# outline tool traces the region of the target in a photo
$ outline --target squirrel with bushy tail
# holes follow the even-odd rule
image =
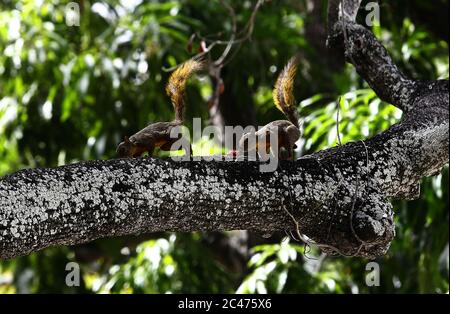
[[[141,157],[146,151],[150,157],[156,147],[164,151],[178,150],[182,147],[189,150],[189,155],[192,156],[192,148],[189,140],[182,136],[178,131],[176,136],[171,136],[171,132],[183,125],[184,119],[185,102],[184,95],[187,82],[191,76],[204,68],[204,62],[201,60],[191,59],[182,64],[172,73],[166,86],[166,92],[170,99],[175,111],[175,120],[168,122],[157,122],[151,124],[129,137],[125,137],[123,142],[120,143],[117,148],[117,153],[119,157]],[[177,140],[179,145],[173,146]]]
[[[244,134],[239,143],[239,149],[238,154],[247,155],[252,152],[257,154],[257,157],[262,154],[269,154],[271,150],[276,154],[279,159],[286,160],[293,160],[293,152],[296,147],[296,143],[301,136],[301,132],[299,126],[299,118],[293,91],[299,56],[291,58],[278,77],[273,92],[273,99],[276,106],[286,117],[289,120],[279,120],[273,121],[263,127],[254,133],[248,133]],[[271,147],[270,136],[275,136],[277,140],[277,147]]]

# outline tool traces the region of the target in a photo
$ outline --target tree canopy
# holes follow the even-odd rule
[[[10,1],[0,4],[0,139],[0,173],[6,175],[24,168],[53,167],[83,160],[115,158],[115,147],[125,134],[131,134],[153,121],[170,120],[174,114],[164,91],[170,68],[186,60],[214,41],[228,42],[234,26],[246,32],[256,1],[228,1],[235,15],[220,1],[195,0],[134,2],[122,1],[79,1],[81,12],[80,27],[68,26],[65,22],[66,1]],[[376,260],[381,266],[381,287],[366,287],[366,259],[327,256],[281,233],[272,234],[268,239],[249,231],[194,233],[160,233],[99,240],[79,246],[49,248],[28,256],[0,262],[0,292],[336,292],[448,292],[448,173],[447,169],[437,176],[422,181],[420,199],[409,201],[394,201],[396,236],[386,256]],[[221,71],[224,91],[220,96],[220,111],[227,125],[263,124],[282,117],[272,104],[271,93],[278,72],[293,54],[302,53],[295,91],[304,125],[304,132],[298,156],[346,143],[372,137],[401,119],[401,111],[379,99],[371,88],[357,75],[353,67],[340,63],[339,58],[326,51],[326,1],[283,1],[265,1],[257,11],[250,37],[233,46],[227,62]],[[403,1],[403,5],[381,3],[381,26],[373,26],[371,30],[389,51],[395,62],[408,77],[425,80],[448,79],[448,37],[435,22],[418,18],[417,11],[445,12],[449,1],[438,1],[427,6],[420,1]],[[197,117],[214,124],[210,109],[216,79],[209,75],[194,81],[188,89],[188,118]],[[78,288],[65,285],[66,264],[72,260],[81,264],[83,282]],[[193,143],[194,154],[203,155],[226,152],[208,137]],[[219,58],[227,44],[218,44],[211,51],[211,58]]]

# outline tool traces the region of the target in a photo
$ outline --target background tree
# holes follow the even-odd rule
[[[5,1],[0,6],[0,119],[0,169],[3,175],[27,167],[50,167],[81,160],[113,157],[116,145],[123,134],[130,134],[151,121],[170,119],[172,113],[163,89],[169,75],[161,68],[173,66],[191,56],[186,47],[193,32],[227,40],[232,29],[232,21],[226,8],[216,1],[154,1],[125,6],[125,1],[91,2],[81,0],[82,14],[80,28],[68,27],[64,22],[64,1]],[[306,253],[302,245],[280,240],[283,235],[276,235],[268,240],[246,232],[200,234],[154,234],[136,238],[108,239],[73,248],[53,248],[18,259],[0,263],[0,290],[25,292],[91,291],[132,292],[230,292],[238,290],[245,292],[393,292],[448,292],[448,170],[441,175],[423,182],[420,200],[395,203],[397,235],[387,256],[381,260],[382,287],[368,289],[364,284],[365,260],[323,257],[314,251]],[[242,44],[238,52],[222,71],[225,89],[220,101],[227,124],[265,123],[281,117],[271,103],[271,87],[279,70],[290,56],[299,50],[303,54],[296,97],[303,100],[301,114],[306,119],[302,154],[336,145],[336,99],[341,95],[340,130],[343,143],[377,134],[400,118],[400,112],[391,106],[382,103],[348,65],[343,73],[324,66],[328,63],[319,47],[315,47],[306,35],[309,24],[325,18],[325,3],[311,15],[310,5],[317,1],[270,1],[260,7],[251,39]],[[417,12],[425,2],[404,2],[405,14],[391,14],[389,4],[381,3],[381,26],[372,29],[407,75],[427,79],[448,78],[448,36],[439,34],[440,27],[407,12]],[[206,104],[214,88],[208,78],[188,90],[189,103],[188,116],[208,118]],[[65,264],[73,260],[81,262],[84,284],[77,289],[64,286]],[[251,16],[254,1],[229,1],[235,11],[237,24],[242,28]],[[209,140],[205,139],[193,147],[197,154],[205,154]],[[430,12],[443,12],[448,2],[442,1],[429,7]],[[223,50],[215,49],[212,53],[218,56]],[[199,49],[197,40],[192,51]]]

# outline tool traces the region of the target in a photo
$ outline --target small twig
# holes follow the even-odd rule
[[[240,40],[244,41],[250,38],[253,32],[255,23],[256,15],[259,9],[263,4],[265,0],[258,0],[254,8],[250,18],[245,28],[243,29],[247,29],[246,35]]]
[[[228,41],[216,40],[211,40],[196,33],[192,36],[196,37],[205,42],[210,42],[209,46],[203,51],[194,56],[193,58],[201,58],[206,55],[208,55],[209,62],[208,63],[208,70],[209,74],[215,81],[214,90],[208,102],[210,105],[210,111],[214,114],[218,113],[218,109],[220,95],[223,88],[223,81],[221,77],[221,69],[227,64],[237,55],[242,43],[250,38],[253,32],[256,16],[259,9],[264,2],[264,0],[258,0],[254,7],[250,17],[246,25],[238,34],[237,27],[237,20],[234,8],[225,0],[220,0],[220,2],[228,11],[231,18],[232,28],[232,33]],[[220,57],[213,61],[210,53],[216,45],[226,45]],[[169,68],[163,68],[163,71],[169,72],[174,70],[180,65]],[[234,45],[238,46],[229,57],[229,55],[232,50]]]
[[[222,54],[214,63],[217,66],[221,66],[223,62],[231,50],[234,42],[237,30],[236,14],[235,13],[234,9],[229,5],[227,1],[224,0],[220,0],[221,4],[228,10],[231,17],[232,23],[232,34],[228,43]]]
[[[219,0],[222,5],[223,6],[228,10],[231,17],[232,23],[232,32],[235,33],[237,32],[237,21],[235,11],[226,0]]]
[[[308,243],[304,243],[304,255],[306,259],[311,260],[318,260],[318,258],[314,257],[308,255],[312,250],[310,245]]]
[[[342,0],[340,11],[341,9],[341,14],[340,19],[341,19],[343,23],[343,27],[344,45],[344,58],[347,50],[348,39],[347,26],[347,21],[344,15],[345,15],[344,12],[345,0]],[[352,64],[356,65],[355,61],[354,61],[352,56],[350,52],[350,54],[349,57],[351,61]]]
[[[340,110],[341,96],[339,96],[337,103],[336,123],[336,127],[338,143],[339,146],[342,146],[342,143],[340,135]]]
[[[202,52],[197,54],[190,59],[200,59],[202,58],[210,52],[215,45],[216,47],[216,43],[212,43],[206,50]],[[162,66],[162,71],[167,72],[171,72],[177,69],[183,63],[181,63],[177,65],[169,68],[163,67]]]

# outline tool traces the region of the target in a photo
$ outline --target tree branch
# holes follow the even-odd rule
[[[261,173],[257,162],[218,161],[212,162],[200,161],[182,162],[165,159],[142,158],[84,162],[52,169],[33,169],[23,170],[0,179],[0,259],[12,258],[55,245],[73,245],[104,237],[160,231],[191,231],[249,229],[266,233],[276,230],[285,230],[307,236],[326,252],[373,258],[386,252],[395,234],[392,207],[387,198],[393,197],[410,199],[418,196],[421,179],[439,172],[449,159],[449,106],[448,81],[413,82],[404,77],[393,63],[386,51],[370,32],[350,21],[335,23],[330,39],[332,46],[344,37],[343,29],[347,29],[348,37],[345,49],[347,60],[353,63],[361,76],[368,81],[380,98],[391,102],[406,111],[402,121],[371,139],[321,151],[293,162],[283,162],[276,173]]]
[[[360,5],[362,0],[329,0],[328,3],[327,14],[328,34],[332,33],[335,25],[338,21],[343,20],[351,22],[355,22]]]
[[[361,0],[330,0],[328,4],[328,30],[329,36],[327,42],[328,47],[334,50],[340,54],[344,54],[346,61],[354,65],[359,75],[364,78],[371,87],[383,101],[390,103],[404,111],[410,110],[413,103],[411,98],[416,89],[415,82],[404,75],[397,67],[394,63],[384,47],[369,30],[355,22]]]
[[[328,46],[339,51],[343,50],[347,62],[352,63],[360,76],[364,78],[370,86],[382,100],[392,104],[405,112],[411,109],[413,102],[411,98],[416,89],[416,82],[406,77],[397,67],[382,44],[376,39],[372,32],[360,25],[346,21],[341,21],[334,25],[334,31],[329,35],[328,42]]]
[[[294,225],[284,208],[290,211],[298,223],[301,232],[319,244],[337,248],[342,254],[374,257],[385,253],[394,234],[391,206],[385,197],[416,197],[420,178],[438,172],[448,161],[448,83],[441,92],[431,91],[424,95],[404,121],[368,141],[352,143],[306,156],[295,162],[282,162],[279,172],[261,173],[257,162],[220,161],[214,162],[196,161],[182,162],[165,159],[142,158],[84,162],[52,169],[32,169],[20,171],[0,179],[0,258],[9,258],[25,254],[53,245],[82,243],[102,237],[160,231],[191,231],[249,229],[267,233],[276,230],[295,230]],[[288,196],[292,190],[292,200]]]

